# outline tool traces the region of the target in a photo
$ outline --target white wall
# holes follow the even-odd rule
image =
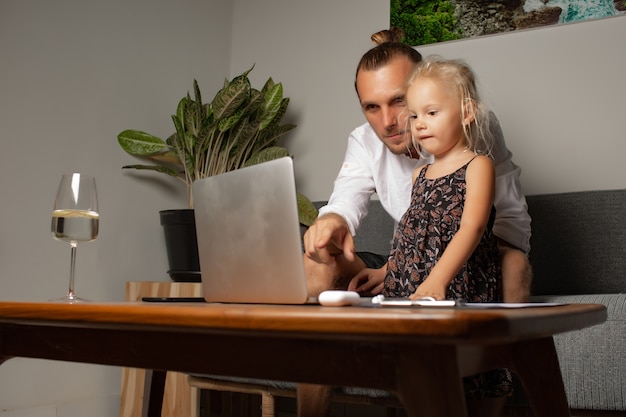
[[[626,146],[623,124],[626,87],[623,77],[626,60],[623,45],[626,34],[626,15],[611,18],[418,47],[424,55],[435,54],[467,60],[476,70],[485,97],[500,119],[508,146],[514,154],[514,161],[522,167],[522,184],[527,194],[594,189],[622,188],[626,186],[626,166],[623,162]],[[314,199],[326,199],[332,190],[332,183],[341,163],[349,131],[363,121],[353,89],[354,73],[359,57],[372,46],[368,35],[389,25],[388,2],[369,0],[295,2],[288,0],[236,0],[231,71],[239,71],[252,61],[256,62],[257,75],[273,75],[285,84],[285,90],[292,100],[291,108],[299,126],[290,138],[290,148],[296,158],[296,172],[300,191]]]
[[[168,280],[163,238],[158,215],[160,209],[185,207],[184,194],[175,181],[148,173],[138,174],[120,170],[122,165],[137,162],[118,147],[116,135],[124,129],[135,128],[166,136],[174,130],[170,117],[180,99],[191,88],[195,77],[204,91],[215,93],[229,72],[232,3],[220,0],[153,1],[149,0],[88,2],[80,0],[5,0],[0,3],[0,138],[2,148],[0,170],[3,215],[0,219],[0,300],[47,300],[64,294],[67,288],[70,256],[68,245],[53,240],[49,231],[52,206],[61,172],[86,171],[96,176],[101,210],[101,234],[95,242],[78,246],[76,289],[79,295],[96,300],[123,300],[126,280]],[[41,416],[117,416],[119,407],[120,373],[119,368],[13,358],[0,367],[0,415]]]

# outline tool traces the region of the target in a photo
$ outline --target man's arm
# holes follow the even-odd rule
[[[350,262],[355,261],[355,250],[353,237],[360,223],[367,213],[370,198],[375,188],[367,151],[359,139],[359,127],[349,135],[347,148],[343,164],[335,181],[333,191],[327,205],[320,208],[318,219],[307,231],[304,236],[305,256],[318,263],[334,266],[337,254],[343,253],[346,259]]]
[[[354,236],[363,218],[367,215],[370,199],[375,190],[375,185],[371,168],[371,158],[360,140],[352,132],[349,138],[343,164],[335,181],[333,191],[326,206],[319,209],[319,217],[332,213],[338,214],[344,218],[352,235]]]
[[[495,197],[494,202],[496,209],[496,218],[493,230],[495,235],[506,242],[528,254],[530,247],[531,220],[528,214],[526,200],[521,187],[520,179],[521,169],[512,162],[512,154],[506,146],[501,128],[496,116],[492,113],[490,129],[494,138],[494,146],[492,150],[496,173]]]

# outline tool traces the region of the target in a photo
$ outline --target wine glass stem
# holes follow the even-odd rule
[[[72,242],[70,243],[71,251],[71,256],[70,275],[70,279],[68,292],[67,296],[71,299],[75,297],[74,286],[75,274],[76,252],[77,244],[76,242]]]

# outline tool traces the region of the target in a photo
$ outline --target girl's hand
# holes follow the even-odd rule
[[[411,299],[417,299],[421,297],[428,296],[435,298],[437,300],[445,300],[446,296],[447,289],[445,285],[441,285],[427,278],[423,283],[419,285],[415,293],[410,296]]]
[[[366,268],[357,273],[350,282],[347,289],[350,291],[355,291],[364,294],[376,295],[382,292],[386,273],[386,265],[379,269],[374,269]]]

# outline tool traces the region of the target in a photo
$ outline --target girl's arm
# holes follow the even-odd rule
[[[494,198],[495,178],[495,172],[492,160],[485,156],[478,156],[468,165],[466,173],[466,199],[459,229],[450,242],[439,260],[433,268],[429,276],[418,288],[412,298],[429,295],[437,299],[445,299],[447,288],[454,277],[470,257],[480,241],[488,222]]]

